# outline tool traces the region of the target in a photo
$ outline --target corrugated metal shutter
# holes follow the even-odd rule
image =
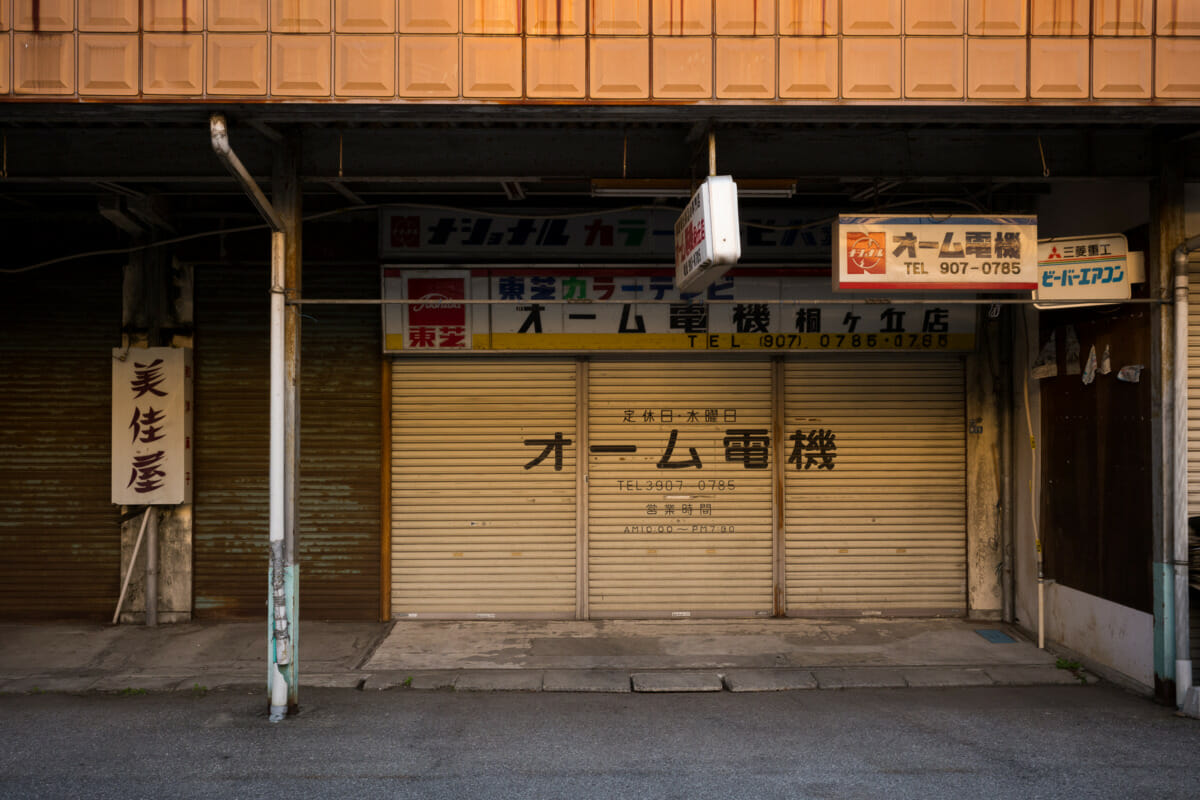
[[[785,448],[790,459],[785,471],[787,610],[790,615],[882,613],[893,614],[965,614],[965,543],[966,539],[964,377],[960,360],[880,359],[858,357],[851,361],[812,360],[785,364],[786,412],[784,422]]]
[[[1200,515],[1200,258],[1193,256],[1189,263],[1188,348],[1188,387],[1187,391],[1188,435],[1188,516]]]
[[[194,267],[195,302],[194,469],[193,563],[195,616],[199,617],[266,616],[267,576],[269,399],[268,267],[257,264],[233,266],[207,264]]]
[[[120,344],[122,270],[119,266],[88,263],[81,265],[60,265],[25,274],[4,277],[0,346],[0,529],[0,618],[21,620],[55,618],[110,619],[116,603],[120,579],[120,532],[117,507],[111,505],[111,350]]]
[[[589,425],[588,528],[589,609],[591,617],[769,615],[772,609],[773,565],[772,464],[776,455],[767,444],[772,426],[771,364],[767,361],[709,362],[597,361],[590,363],[588,382]],[[658,468],[661,462],[694,464],[680,468]],[[737,459],[739,453],[748,455],[754,468]]]
[[[205,265],[195,267],[196,313],[194,584],[197,617],[265,616],[267,563],[269,404],[268,267]],[[379,320],[378,309],[319,306],[306,311],[301,334],[301,469],[298,524],[301,616],[310,619],[369,619],[378,617],[381,453]],[[304,279],[305,295],[365,297],[378,290],[378,276],[371,271],[310,266]]]
[[[398,359],[392,365],[392,617],[521,616],[574,617],[576,612],[577,512],[577,410],[575,361],[563,359]]]
[[[301,334],[301,464],[298,528],[299,543],[300,611],[305,619],[378,619],[380,604],[380,552],[383,451],[382,415],[383,408],[380,312],[376,306],[305,306]],[[378,296],[379,272],[369,269],[347,269],[340,267],[308,267],[304,279],[304,296],[320,298],[341,297],[358,298]]]

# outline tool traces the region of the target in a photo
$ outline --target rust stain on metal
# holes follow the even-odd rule
[[[41,22],[40,17],[40,0],[31,0],[31,8],[33,31],[35,33],[40,33]]]

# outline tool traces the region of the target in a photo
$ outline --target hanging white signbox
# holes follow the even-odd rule
[[[857,291],[1031,291],[1037,287],[1037,237],[1036,216],[926,215],[840,215],[834,232],[835,258],[834,289]]]
[[[741,249],[736,185],[731,176],[710,176],[701,184],[674,225],[676,289],[694,292],[703,289],[726,273],[740,259]]]

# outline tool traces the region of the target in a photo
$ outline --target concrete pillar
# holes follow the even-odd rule
[[[1173,330],[1175,308],[1171,305],[1154,305],[1152,309],[1151,375],[1152,439],[1152,489],[1155,500],[1152,527],[1153,546],[1152,553],[1154,630],[1154,675],[1156,697],[1163,703],[1175,705],[1175,634],[1174,557],[1172,477],[1170,473],[1175,437],[1172,422],[1174,403],[1172,392],[1174,353]],[[1150,247],[1146,267],[1150,297],[1168,299],[1172,297],[1173,279],[1172,252],[1185,238],[1185,187],[1180,164],[1185,154],[1179,144],[1162,141],[1155,148],[1158,172],[1151,194]]]
[[[138,347],[157,346],[191,347],[193,343],[193,273],[191,265],[178,264],[165,248],[150,248],[133,253],[124,273],[122,346]],[[158,554],[158,623],[190,622],[193,611],[193,516],[191,503],[171,507],[159,507]],[[146,545],[143,541],[118,622],[141,624],[145,621],[145,579]],[[121,524],[121,579],[126,574],[142,520],[142,514],[138,513]]]
[[[967,555],[968,615],[975,619],[999,620],[1002,616],[1004,604],[1002,505],[1003,470],[1009,467],[1001,463],[1002,410],[1001,406],[1002,368],[1000,349],[1009,345],[1001,340],[1001,318],[986,316],[986,312],[980,328],[980,340],[975,352],[966,359],[967,455]]]

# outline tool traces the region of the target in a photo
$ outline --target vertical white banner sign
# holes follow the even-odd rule
[[[124,505],[173,505],[192,501],[192,350],[177,348],[113,349],[112,368],[112,503]]]

